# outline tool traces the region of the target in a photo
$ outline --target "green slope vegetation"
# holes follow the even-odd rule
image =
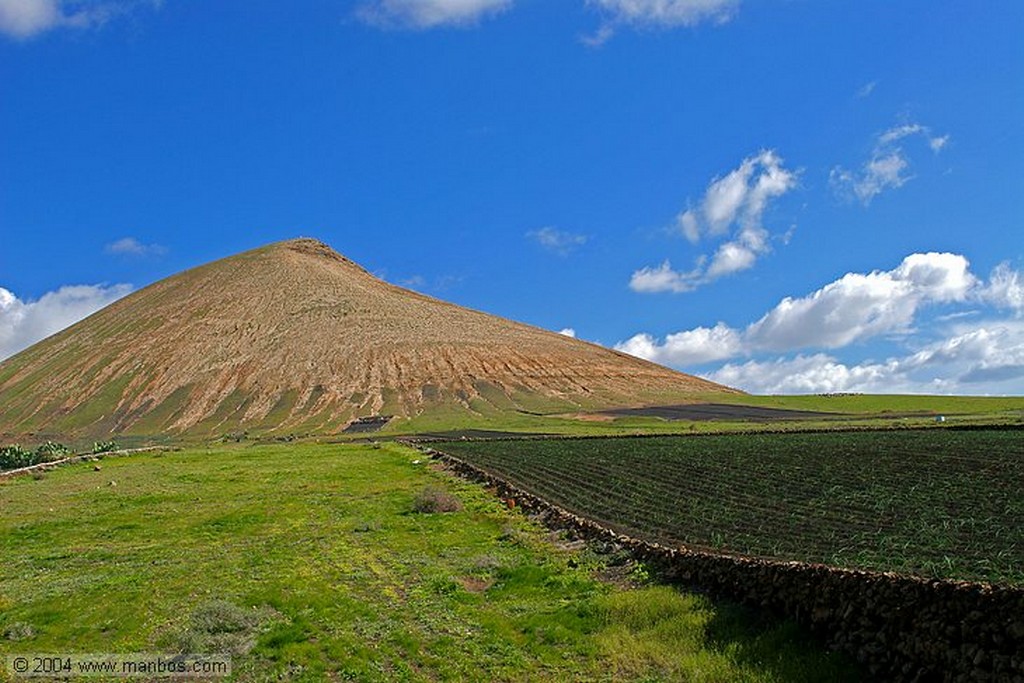
[[[606,561],[586,550],[554,545],[554,537],[493,499],[486,491],[415,462],[421,455],[406,447],[307,444],[205,449],[104,459],[98,470],[86,463],[0,484],[0,654],[38,652],[233,652],[234,680],[636,680],[777,681],[857,680],[857,672],[817,649],[792,628],[760,624],[748,614],[664,587],[598,581],[594,572],[609,572]],[[440,487],[461,501],[462,510],[446,513],[412,513],[415,497],[428,486]]]
[[[1024,419],[1024,397],[1005,397],[902,395],[863,394],[807,395],[735,395],[715,394],[710,400],[727,403],[799,410],[833,412],[855,415],[884,417],[888,414],[918,414],[987,418]]]

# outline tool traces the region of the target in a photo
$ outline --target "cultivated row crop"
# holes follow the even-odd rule
[[[727,553],[953,578],[1024,584],[1024,431],[961,431],[934,429],[917,431],[733,435],[629,438],[450,442],[435,446],[568,510],[637,537]]]

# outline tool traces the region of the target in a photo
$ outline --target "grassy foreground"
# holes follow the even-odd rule
[[[507,510],[480,488],[416,462],[419,454],[402,446],[308,445],[226,448],[131,456],[60,468],[37,480],[27,477],[0,484],[0,653],[118,652],[232,652],[235,680],[680,680],[725,681],[855,680],[856,671],[807,640],[791,626],[763,623],[751,614],[662,586],[613,584],[595,579],[607,562],[583,549],[568,549],[516,511]],[[414,498],[430,484],[454,494],[464,507],[449,513],[414,513]]]

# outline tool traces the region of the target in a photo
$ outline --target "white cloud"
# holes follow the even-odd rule
[[[595,6],[608,14],[610,22],[643,26],[669,27],[692,26],[705,22],[724,23],[730,20],[736,13],[740,4],[739,0],[588,0],[588,4]]]
[[[161,255],[167,252],[166,248],[158,244],[145,244],[133,237],[125,237],[108,244],[103,249],[108,253],[118,255],[138,256],[155,255]]]
[[[724,234],[734,221],[749,192],[749,181],[754,169],[755,157],[743,160],[740,166],[722,178],[713,180],[706,191],[702,207],[704,230],[711,235]],[[701,224],[698,215],[691,211],[687,211],[679,222],[692,222],[696,232],[687,231],[687,236],[693,239],[699,239]]]
[[[526,233],[526,237],[534,240],[544,248],[563,255],[567,254],[586,243],[588,239],[586,235],[559,230],[553,227],[546,227]]]
[[[870,96],[878,85],[878,81],[874,80],[864,84],[861,88],[859,88],[856,94],[857,97],[862,99]]]
[[[6,358],[61,330],[131,292],[132,286],[125,284],[109,286],[67,286],[46,294],[36,301],[22,301],[5,288],[0,288],[0,359]]]
[[[720,245],[713,258],[705,274],[708,281],[726,275],[751,268],[755,263],[758,255],[765,248],[755,248],[738,240]],[[757,236],[756,242],[763,242],[762,236]]]
[[[512,6],[513,0],[374,0],[365,3],[358,8],[356,13],[359,18],[369,24],[385,28],[403,28],[426,29],[442,26],[467,26],[476,24],[485,17],[503,12]]]
[[[879,362],[843,363],[827,353],[726,365],[707,375],[708,379],[755,393],[769,394],[854,392],[875,393],[901,393],[1016,394],[1024,393],[1024,324],[1004,321],[990,321],[968,328],[961,328],[951,336],[932,343],[912,354]]]
[[[911,254],[892,270],[848,274],[801,298],[787,297],[766,314],[742,330],[720,322],[713,328],[700,327],[667,335],[662,341],[644,332],[614,346],[618,350],[656,362],[679,367],[746,357],[751,360],[728,363],[706,376],[714,381],[758,393],[883,392],[939,393],[1024,393],[1024,274],[1003,263],[995,268],[986,282],[971,273],[968,260],[959,254],[930,252]],[[804,349],[840,349],[881,336],[906,335],[913,330],[919,334],[901,337],[901,343],[909,349],[906,355],[885,360],[846,363],[827,353],[800,354],[794,357],[757,358],[766,354],[795,352]],[[932,317],[925,333],[915,329],[925,306],[958,306],[962,309]],[[983,319],[977,305],[1014,312],[1012,319]]]
[[[695,357],[703,356],[701,341],[713,338],[720,350],[718,360],[762,351],[783,352],[806,348],[839,348],[882,335],[902,334],[910,331],[920,307],[930,304],[962,302],[981,297],[982,283],[970,272],[968,260],[960,254],[930,252],[909,255],[893,270],[867,273],[849,273],[803,298],[788,297],[741,332],[719,323],[712,338],[703,327],[667,336],[662,345],[645,333],[615,347],[648,359],[677,364],[696,343]],[[630,283],[639,291],[662,291],[691,286],[691,280],[671,270],[667,261],[661,268],[649,270],[642,282]],[[992,299],[1012,301],[1014,281],[1006,269],[998,269],[986,291]]]
[[[933,152],[939,153],[948,143],[950,139],[950,135],[946,135],[929,138],[929,145]]]
[[[854,197],[867,206],[872,199],[886,189],[900,188],[908,179],[902,174],[909,164],[900,150],[882,156],[876,156],[866,162],[860,175],[837,166],[830,173],[830,182],[837,193],[848,198]]]
[[[66,20],[58,5],[57,0],[0,0],[0,31],[16,38],[27,38],[60,25]]]
[[[945,303],[966,300],[980,282],[970,271],[970,265],[966,257],[958,254],[930,252],[912,254],[904,259],[898,267],[890,272],[893,278],[910,284],[917,293],[925,300]]]
[[[751,268],[760,256],[770,251],[770,234],[763,226],[763,218],[772,200],[785,194],[797,186],[798,173],[784,168],[783,161],[774,151],[766,150],[744,160],[739,167],[722,177],[711,181],[699,206],[685,210],[676,217],[676,227],[691,243],[698,243],[704,238],[719,238],[730,235],[727,241],[719,245],[709,262],[706,256],[699,258],[693,271],[683,273],[670,270],[667,261],[657,268],[646,267],[633,273],[629,287],[638,292],[685,292],[724,276]]]
[[[372,273],[377,277],[389,281],[399,286],[423,293],[430,293],[439,294],[458,286],[464,281],[464,276],[450,275],[439,275],[430,279],[420,274],[414,274],[410,276],[393,280],[387,277],[386,269]]]
[[[631,277],[629,285],[632,290],[641,293],[673,292],[678,293],[691,291],[698,286],[701,273],[700,268],[687,272],[680,272],[672,269],[670,262],[666,260],[659,267],[646,267],[634,272]]]
[[[917,123],[896,126],[880,134],[877,141],[881,145],[888,145],[897,142],[902,139],[914,135],[927,133],[927,128]]]
[[[658,363],[682,366],[698,364],[730,358],[742,351],[742,337],[737,331],[720,322],[713,328],[700,327],[687,331],[668,335],[664,343],[660,344],[649,334],[639,334],[626,341],[615,345],[617,350]]]
[[[741,364],[728,364],[705,376],[710,380],[756,394],[791,394],[857,392],[876,393],[902,389],[893,384],[895,377],[894,370],[882,364],[868,363],[851,367],[826,354],[815,354],[810,356],[797,356],[791,359],[782,358],[763,362],[751,361]]]
[[[102,25],[114,17],[128,12],[138,5],[158,7],[162,4],[162,0],[117,0],[86,2],[79,0],[0,0],[0,32],[17,39],[27,39],[52,29],[63,28],[92,28]]]
[[[558,334],[572,338],[576,338],[576,333],[575,329],[571,328],[562,328],[558,333]]]
[[[666,29],[681,27],[691,27],[705,22],[721,25],[731,20],[739,10],[740,0],[587,0],[587,4],[598,9],[606,17],[598,30],[592,35],[583,37],[582,42],[592,47],[598,47],[608,41],[620,26],[630,26],[643,29],[659,28]]]
[[[589,47],[597,48],[601,46],[613,37],[615,33],[615,28],[610,24],[604,24],[591,35],[585,35],[580,37],[580,41]]]
[[[396,284],[403,287],[419,290],[427,286],[426,280],[422,275],[416,274],[406,278],[398,280]]]
[[[972,383],[976,382],[1024,377],[1024,324],[1014,321],[984,321],[975,326],[958,325],[953,336],[931,344],[900,362],[908,371],[939,366],[951,369],[960,382]]]
[[[746,329],[745,338],[751,349],[779,351],[810,347],[837,348],[883,334],[902,333],[909,330],[920,307],[924,304],[965,300],[978,281],[969,271],[969,263],[963,256],[949,253],[910,254],[895,270],[864,274],[850,273],[805,297],[784,299],[771,311]]]
[[[950,139],[950,135],[932,136],[929,128],[917,123],[910,123],[896,126],[878,135],[870,158],[864,163],[859,171],[853,171],[840,166],[834,167],[830,173],[830,184],[838,196],[848,200],[856,199],[866,206],[878,195],[885,191],[901,187],[913,177],[906,175],[910,165],[909,157],[899,143],[907,138],[916,137],[924,139],[933,152],[938,153],[947,145]]]
[[[988,284],[981,295],[981,299],[1001,309],[1011,309],[1019,316],[1024,314],[1024,275],[1019,271],[1013,270],[1006,262],[1000,264],[992,271]]]
[[[677,216],[677,225],[687,238],[696,243],[703,236],[718,236],[726,234],[737,227],[741,232],[760,228],[769,200],[781,196],[797,186],[798,173],[783,168],[783,160],[772,150],[764,150],[756,155],[744,159],[740,166],[722,177],[713,179],[709,184],[699,208],[689,209]]]

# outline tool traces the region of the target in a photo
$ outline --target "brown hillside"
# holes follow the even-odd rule
[[[187,271],[140,290],[75,325],[0,364],[0,433],[15,435],[36,432],[73,435],[180,432],[211,434],[236,429],[335,431],[355,417],[374,414],[413,416],[432,409],[486,415],[512,410],[546,412],[678,402],[696,393],[731,390],[606,348],[447,303],[385,283],[315,239],[300,239],[269,245]]]

